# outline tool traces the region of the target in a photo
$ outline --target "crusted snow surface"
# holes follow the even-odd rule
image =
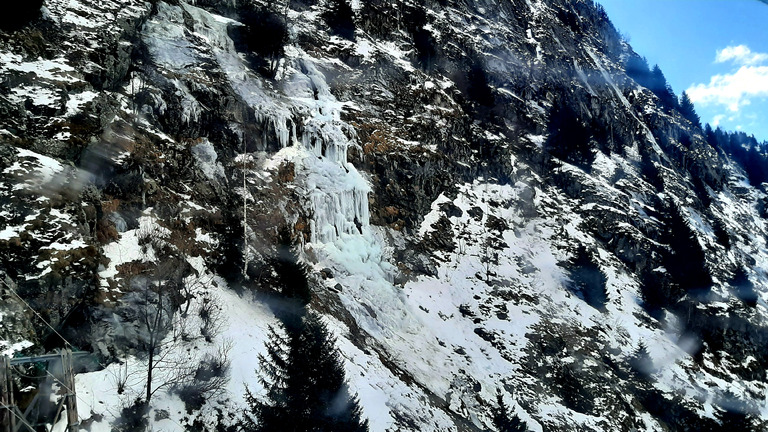
[[[13,343],[7,342],[9,341],[0,340],[0,355],[11,357],[17,352],[23,351],[25,349],[34,345],[31,341],[22,341]]]
[[[43,18],[59,25],[65,34],[61,43],[69,55],[52,58],[24,58],[18,53],[11,52],[16,48],[11,46],[0,48],[0,78],[29,80],[26,84],[14,85],[7,97],[12,103],[24,105],[28,100],[33,106],[50,108],[67,116],[76,114],[82,105],[92,100],[97,94],[89,90],[90,86],[84,79],[83,73],[99,71],[104,67],[89,60],[88,54],[101,48],[98,44],[109,37],[115,37],[125,30],[122,26],[148,12],[151,5],[141,0],[107,0],[98,2],[71,0],[52,0],[45,3]],[[58,135],[56,139],[69,139],[67,135]]]
[[[405,282],[391,253],[405,244],[399,233],[369,225],[368,180],[348,160],[348,150],[358,145],[353,128],[342,120],[344,110],[356,108],[352,102],[340,101],[331,92],[325,76],[348,67],[341,62],[288,45],[276,82],[265,82],[247,67],[228,35],[226,27],[240,24],[183,2],[177,5],[160,2],[141,32],[151,55],[182,101],[182,121],[193,124],[206,109],[194,98],[194,85],[207,85],[208,72],[199,66],[217,68],[233,91],[254,109],[258,121],[272,125],[281,150],[251,175],[268,178],[266,171],[288,161],[296,163],[296,183],[311,217],[311,235],[305,250],[319,268],[331,267],[334,277],[326,281],[328,290],[359,326],[362,338],[340,318],[324,317],[338,338],[351,389],[358,395],[372,431],[405,430],[413,424],[422,430],[457,431],[456,416],[464,417],[481,429],[491,426],[488,409],[495,401],[496,389],[501,389],[509,405],[537,432],[552,424],[578,425],[584,430],[598,430],[606,419],[570,411],[524,364],[532,353],[530,336],[544,327],[560,325],[594,330],[623,358],[643,341],[654,363],[657,387],[702,401],[701,410],[712,416],[715,396],[728,388],[740,397],[765,391],[763,384],[701,371],[686,351],[691,349],[670,316],[666,328],[656,327],[638,305],[638,284],[616,258],[583,229],[584,212],[608,212],[646,220],[648,207],[641,193],[614,180],[620,172],[633,173],[640,154],[632,147],[626,157],[598,155],[589,176],[565,163],[562,170],[599,191],[594,201],[570,200],[552,188],[538,188],[530,178],[502,186],[482,179],[459,186],[454,199],[442,194],[433,202],[417,233],[424,242],[444,234],[436,223],[447,217],[453,249],[431,251],[435,272]],[[264,302],[234,293],[196,258],[189,258],[199,275],[214,282],[207,288],[218,297],[230,320],[214,344],[185,345],[176,355],[213,350],[216,343],[232,341],[232,369],[226,393],[208,402],[198,415],[212,426],[217,408],[242,409],[245,383],[259,395],[255,358],[263,352],[268,326],[276,321]],[[754,205],[766,196],[744,183],[728,185],[712,202],[727,228],[740,227],[751,234],[736,239],[724,261],[739,263],[754,258],[748,277],[758,285],[759,306],[765,308],[768,294],[761,282],[768,271],[766,228]],[[35,73],[36,85],[13,88],[12,100],[78,113],[98,96],[93,92],[72,93],[64,103],[60,85],[81,80],[67,58],[26,60],[10,53],[0,53],[0,75]],[[110,422],[142,393],[143,360],[129,357],[98,372],[77,375],[78,394],[84,416],[90,412],[103,416],[90,430],[111,430]],[[156,223],[150,208],[139,220],[139,228],[130,231],[118,215],[110,216],[121,237],[104,246],[105,266],[99,271],[102,289],[114,292],[121,264],[157,260],[148,238],[164,238],[170,233]],[[66,26],[79,26],[85,36],[98,31],[120,31],[113,23],[143,13],[150,4],[138,1],[109,1],[50,0],[50,17]],[[599,311],[566,288],[568,275],[562,266],[578,243],[594,248],[607,280],[608,303]],[[20,191],[50,190],[72,171],[54,159],[18,149],[19,160],[3,172]],[[356,43],[332,37],[328,43],[361,55],[365,64],[383,56],[405,72],[416,74],[403,45],[360,37]],[[153,401],[152,429],[184,431],[191,420],[178,397],[161,391]],[[190,148],[197,164],[208,180],[222,179],[224,171],[215,143],[204,137]],[[29,215],[24,223],[0,229],[0,241],[18,237],[38,216],[73,225],[73,219],[61,210],[48,209]],[[630,107],[611,75],[615,65],[587,46],[587,54],[624,107]],[[704,247],[716,247],[711,225],[687,206],[686,213]],[[56,235],[41,249],[55,251],[86,246],[78,238]],[[544,62],[542,28],[534,22],[525,37],[536,50],[536,62]],[[188,222],[195,211],[215,211],[183,196],[181,215]],[[217,240],[198,227],[193,240],[213,249]],[[522,203],[535,188],[534,204],[540,216],[524,215]],[[547,13],[544,2],[526,0],[536,21]],[[317,19],[316,9],[303,15],[289,12],[299,27]],[[0,341],[0,350],[7,354],[29,345]],[[423,89],[452,87],[448,79],[424,82]],[[484,32],[488,23],[482,20],[456,32]],[[580,64],[573,63],[577,74],[592,93],[596,93]],[[122,376],[133,376],[124,394],[117,394],[117,380]],[[646,430],[661,430],[655,419],[641,413]],[[51,260],[36,264],[41,276],[51,271]],[[655,151],[662,152],[647,127],[640,123]],[[546,136],[527,135],[528,141],[540,147]],[[541,101],[529,100],[530,107],[545,116]],[[443,209],[447,203],[460,210],[448,216]],[[254,155],[244,154],[235,163],[255,160]],[[618,227],[634,233],[638,229],[625,222]],[[757,407],[768,417],[768,401]],[[174,141],[160,131],[151,132],[165,140]],[[504,139],[486,130],[488,140]],[[126,90],[143,84],[132,79]],[[521,98],[508,90],[499,89],[512,98]]]
[[[135,229],[121,233],[120,238],[114,242],[104,245],[103,250],[104,256],[109,259],[109,263],[104,269],[99,272],[101,287],[108,290],[110,286],[109,282],[119,274],[117,267],[123,264],[136,261],[155,262],[154,249],[146,245],[155,239],[161,239],[167,236],[169,232],[166,228],[159,226],[154,218],[151,215],[151,208],[144,211],[145,215],[139,218],[139,227]]]
[[[117,21],[130,17],[135,17],[139,16],[150,8],[150,4],[142,0],[105,0],[97,2],[73,0],[50,0],[45,4],[50,17],[65,26],[72,25],[81,30],[97,30],[113,33],[121,31],[119,26],[112,25]]]

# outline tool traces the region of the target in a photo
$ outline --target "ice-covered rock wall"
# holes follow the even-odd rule
[[[228,35],[227,28],[238,23],[190,5],[173,6],[161,2],[157,15],[145,26],[145,39],[154,60],[162,67],[184,76],[187,80],[175,78],[172,82],[184,103],[183,122],[195,121],[202,109],[192,95],[193,91],[187,83],[195,78],[189,75],[200,73],[191,66],[205,60],[214,60],[221,68],[231,87],[254,111],[256,123],[270,124],[279,148],[294,146],[301,150],[295,153],[297,166],[305,184],[306,197],[312,219],[310,225],[311,233],[310,242],[323,243],[332,241],[343,233],[349,234],[360,233],[369,223],[368,196],[370,188],[359,172],[347,160],[347,149],[355,145],[353,128],[340,119],[340,113],[344,106],[330,91],[328,83],[312,57],[298,48],[289,48],[284,71],[286,77],[282,94],[265,87],[264,82],[253,74],[239,56],[232,40]],[[200,38],[206,49],[201,49],[201,44],[192,44],[184,36],[186,31],[184,19],[185,14],[194,18],[192,25],[196,36]]]
[[[297,145],[301,146],[305,153],[302,163],[306,176],[305,181],[312,218],[310,243],[328,243],[343,234],[360,234],[369,223],[368,195],[371,188],[354,166],[347,161],[348,148],[355,145],[353,128],[339,118],[344,105],[331,93],[325,77],[311,58],[299,50],[293,50],[293,75],[284,89],[300,107],[303,115],[302,136]]]

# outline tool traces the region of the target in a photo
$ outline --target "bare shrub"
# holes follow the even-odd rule
[[[206,400],[222,395],[226,390],[226,386],[229,379],[229,373],[231,362],[229,354],[233,345],[232,340],[227,340],[218,346],[217,352],[208,352],[201,358],[190,379],[180,384],[174,386],[173,391],[184,401],[186,409],[190,413],[201,408]]]

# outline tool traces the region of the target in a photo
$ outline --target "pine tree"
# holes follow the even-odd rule
[[[670,303],[675,302],[687,293],[706,292],[710,290],[713,281],[706,263],[705,254],[694,232],[689,223],[684,217],[679,208],[673,206],[665,213],[664,222],[666,231],[665,240],[670,248],[664,256],[664,266],[679,290],[670,292],[666,299]]]
[[[289,228],[284,226],[279,229],[277,242],[276,253],[271,262],[273,268],[277,276],[274,286],[282,297],[294,304],[299,308],[303,308],[311,301],[311,292],[307,275],[307,266],[300,262],[298,254],[296,252],[291,233]],[[303,311],[298,311],[294,310],[289,312],[300,317],[304,315]]]
[[[434,66],[437,53],[437,43],[431,32],[424,27],[429,23],[426,8],[422,5],[417,4],[412,6],[406,6],[401,20],[407,31],[413,36],[413,42],[416,54],[416,62],[425,70],[429,70]]]
[[[660,100],[662,107],[669,109],[678,109],[679,107],[678,100],[668,83],[663,73],[658,65],[655,65],[651,72],[649,85],[648,87]]]
[[[323,15],[326,24],[330,27],[331,33],[350,40],[354,40],[355,25],[354,20],[354,12],[348,0],[329,0],[327,4],[327,8]]]
[[[635,55],[630,57],[629,58],[625,67],[626,73],[640,85],[647,88],[650,88],[651,77],[651,73],[646,59]]]
[[[488,109],[494,105],[495,101],[493,91],[490,86],[489,77],[486,71],[485,66],[479,54],[475,53],[470,55],[464,60],[464,64],[460,66],[460,70],[455,78],[459,89],[466,95],[467,99],[478,104],[482,108]]]
[[[707,143],[712,147],[716,149],[720,149],[720,146],[714,131],[709,123],[706,123],[704,129],[704,133]]]
[[[680,111],[683,117],[690,121],[694,126],[701,127],[700,118],[696,112],[694,106],[687,93],[684,90],[681,95],[679,104],[680,106]]]
[[[267,356],[259,355],[258,359],[261,366],[261,373],[259,381],[266,390],[266,394],[261,400],[252,394],[247,387],[245,397],[251,416],[243,416],[242,423],[246,430],[257,432],[264,432],[281,429],[286,419],[292,419],[296,413],[291,411],[294,407],[289,405],[287,383],[289,371],[289,365],[288,338],[278,332],[275,327],[269,326],[269,338],[266,344],[267,350]]]
[[[294,368],[297,372],[301,372],[296,382],[301,406],[307,407],[307,430],[348,432],[368,430],[367,420],[362,420],[361,409],[356,398],[350,396],[346,382],[342,359],[335,345],[335,340],[317,314],[309,313],[304,320],[304,325],[296,346],[291,354]]]
[[[641,341],[629,361],[630,368],[635,375],[643,379],[648,378],[653,371],[654,367],[653,363],[645,343]]]
[[[493,420],[493,424],[499,432],[527,432],[528,430],[527,424],[521,420],[517,414],[515,414],[510,418],[510,410],[504,401],[500,390],[497,390],[497,407],[492,408]]]
[[[751,417],[749,415],[739,411],[730,409],[724,409],[716,414],[716,418],[720,423],[720,430],[724,432],[732,432],[736,431],[743,432],[749,432],[758,431],[754,427]]]
[[[720,424],[719,430],[726,432],[752,432],[756,430],[747,406],[744,402],[738,399],[732,392],[728,391],[723,396],[724,406],[720,406],[721,410],[717,412],[715,417]]]
[[[288,39],[288,30],[286,21],[280,14],[264,6],[258,7],[250,3],[246,3],[239,9],[240,20],[244,26],[240,31],[240,37],[238,41],[241,47],[257,56],[254,60],[254,67],[266,77],[275,78],[280,60],[284,54],[284,47]]]
[[[594,407],[594,398],[580,381],[577,366],[572,363],[570,364],[562,364],[560,368],[555,372],[559,394],[565,406],[575,411],[586,414],[591,413]]]
[[[736,296],[742,301],[749,306],[754,307],[756,306],[758,297],[757,293],[754,288],[754,284],[750,281],[744,267],[739,267],[730,281],[729,281]]]
[[[297,327],[283,326],[271,327],[267,348],[267,355],[258,357],[261,367],[260,382],[267,392],[261,400],[247,390],[246,395],[250,415],[244,417],[242,423],[247,431],[264,432],[278,430],[296,432],[368,432],[368,420],[363,420],[360,406],[356,398],[350,396],[345,377],[342,360],[329,331],[316,314],[308,313],[301,320],[301,325]]]
[[[640,171],[643,178],[649,183],[659,192],[663,191],[664,187],[664,181],[658,168],[653,160],[649,149],[643,146],[640,149],[641,162],[640,160]]]

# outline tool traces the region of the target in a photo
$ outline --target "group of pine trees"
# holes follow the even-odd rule
[[[267,393],[259,398],[247,389],[246,400],[249,406],[249,415],[244,416],[243,425],[248,431],[292,431],[359,432],[368,431],[367,420],[363,419],[360,407],[356,399],[350,396],[345,379],[342,360],[328,329],[316,313],[307,312],[302,316],[294,317],[291,321],[270,329],[266,356],[258,356],[261,368],[259,380]]]
[[[267,78],[275,78],[280,60],[284,54],[284,47],[288,39],[287,18],[272,7],[266,6],[258,6],[253,3],[245,2],[240,5],[238,12],[242,27],[233,30],[236,34],[232,35],[239,49],[254,54],[250,59],[253,68]]]
[[[702,130],[707,141],[712,147],[727,154],[744,169],[751,184],[756,186],[768,181],[768,142],[760,143],[752,136],[740,131],[732,132],[723,131],[720,127],[714,129],[707,123]],[[695,127],[702,128],[701,120],[688,94],[684,90],[678,100],[658,65],[650,69],[645,58],[637,56],[631,56],[625,66],[626,73],[639,84],[651,90],[659,99],[662,106],[668,110],[676,110]]]
[[[255,69],[268,78],[275,78],[279,61],[284,54],[284,47],[288,40],[288,31],[287,6],[301,11],[316,5],[317,0],[284,0],[288,5],[273,1],[260,6],[252,2],[242,2],[238,8],[239,21],[243,24],[242,28],[232,30],[232,35],[239,49],[254,55],[251,59]],[[422,2],[411,4],[401,1],[393,3],[385,0],[369,0],[361,4],[360,20],[364,29],[374,35],[383,37],[390,33],[392,27],[402,28],[412,37],[416,64],[425,70],[431,70],[436,64],[438,51],[437,42],[431,32],[427,29],[428,19],[427,11]],[[349,0],[327,0],[321,15],[331,34],[350,40],[355,40],[355,33],[358,19]],[[474,82],[482,104],[489,100],[485,81],[477,85],[478,80],[485,79],[484,70],[470,68],[470,81]]]
[[[589,170],[597,155],[597,149],[594,143],[593,133],[588,124],[578,112],[566,101],[555,100],[551,109],[547,126],[548,134],[544,147],[548,154],[560,160],[568,162],[587,171]]]
[[[343,38],[354,40],[355,26],[355,14],[348,0],[329,0],[327,4],[327,9],[323,12],[322,16],[329,28],[331,33]]]
[[[492,408],[492,416],[493,424],[499,432],[528,432],[527,424],[519,418],[518,414],[511,414],[510,408],[504,401],[501,391],[497,389],[496,407]]]
[[[704,128],[704,134],[707,141],[712,147],[728,155],[743,168],[750,183],[754,186],[758,186],[763,183],[768,181],[768,142],[764,142],[760,143],[752,136],[740,131],[732,132],[723,131],[719,126],[714,131],[708,123]]]
[[[605,274],[600,268],[595,259],[594,254],[590,252],[585,246],[580,246],[577,250],[575,255],[567,264],[570,280],[569,288],[588,304],[598,310],[604,310],[608,300],[606,288],[607,278]]]
[[[649,68],[646,58],[636,56],[631,56],[628,60],[625,66],[625,70],[628,76],[635,80],[640,85],[652,91],[659,99],[663,107],[670,110],[680,108],[679,102],[675,94],[658,65],[654,65],[653,69]]]
[[[678,99],[659,66],[655,65],[650,69],[646,59],[638,56],[631,56],[627,61],[625,68],[627,75],[636,81],[640,85],[649,89],[658,97],[662,107],[668,110],[676,110],[696,127],[701,127],[700,119],[688,94],[684,91]]]

